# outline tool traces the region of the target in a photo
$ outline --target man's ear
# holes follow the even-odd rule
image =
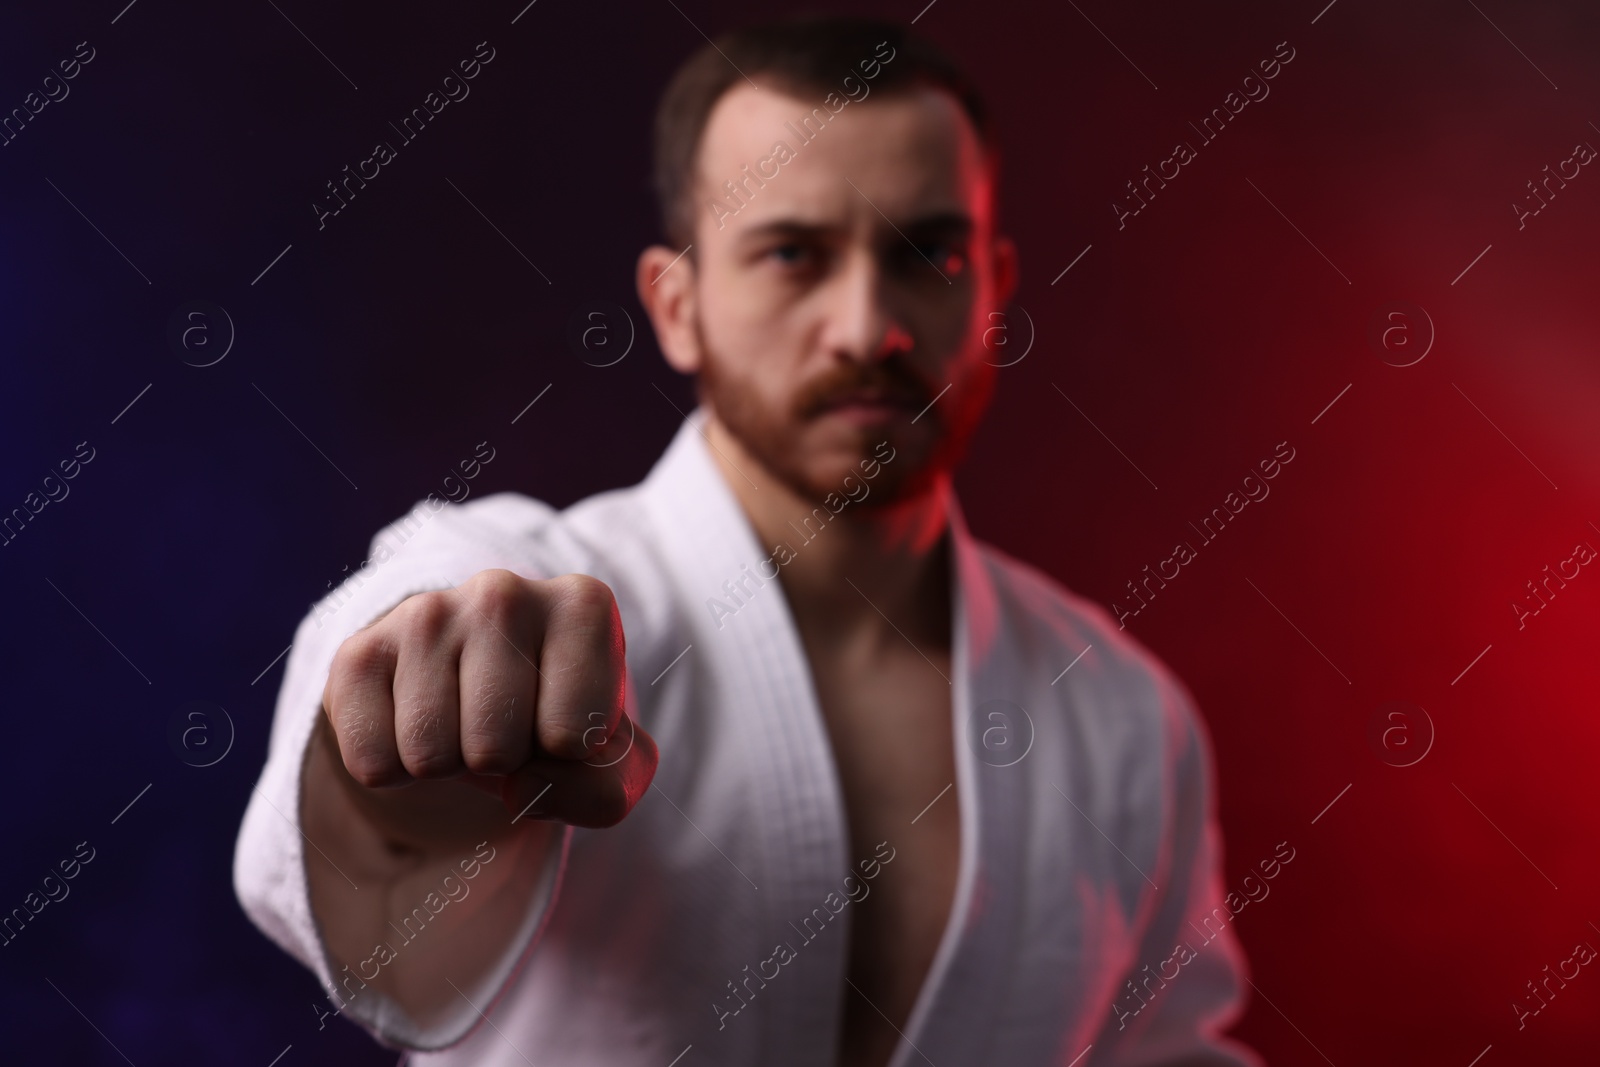
[[[681,374],[693,374],[699,370],[702,356],[694,328],[694,317],[698,312],[695,302],[695,263],[691,258],[663,245],[652,245],[641,253],[636,266],[636,288],[640,301],[650,318],[661,350],[668,363]]]
[[[1018,249],[1012,239],[1004,235],[995,237],[993,259],[994,266],[995,306],[999,309],[1007,306],[1016,292],[1020,279],[1020,266]]]

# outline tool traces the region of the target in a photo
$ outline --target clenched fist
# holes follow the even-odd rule
[[[625,818],[650,784],[659,758],[653,739],[624,713],[624,636],[611,590],[600,580],[576,573],[538,582],[499,569],[481,571],[455,589],[412,595],[376,622],[350,636],[337,650],[323,695],[323,707],[342,763],[356,783],[373,790],[422,780],[457,779],[498,795],[511,814],[604,828]]]

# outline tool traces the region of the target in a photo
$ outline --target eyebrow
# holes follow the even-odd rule
[[[774,237],[786,237],[806,239],[817,239],[837,229],[833,225],[811,222],[794,218],[779,218],[755,226],[741,234],[739,243],[755,243]],[[975,224],[971,216],[961,211],[942,211],[914,219],[896,227],[906,233],[942,233],[965,237],[974,230]]]
[[[772,237],[818,238],[834,228],[825,224],[807,222],[797,219],[783,219],[779,218],[753,227],[739,235],[739,243],[756,243]]]
[[[913,220],[902,228],[908,232],[932,232],[947,233],[959,236],[966,236],[975,229],[975,223],[971,216],[962,211],[946,211],[924,216]]]

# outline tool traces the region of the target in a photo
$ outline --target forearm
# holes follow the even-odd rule
[[[309,744],[304,768],[301,821],[307,840],[306,870],[311,909],[325,941],[341,1003],[377,990],[396,1001],[423,1027],[459,999],[446,977],[465,992],[505,954],[508,933],[519,929],[544,866],[558,861],[553,847],[563,828],[530,818],[516,822],[495,797],[455,781],[422,781],[403,788],[376,790],[361,786],[346,772],[325,722],[319,721]]]

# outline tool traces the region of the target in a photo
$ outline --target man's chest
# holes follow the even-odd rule
[[[948,654],[907,647],[904,652],[852,660],[845,656],[812,657],[812,670],[844,797],[853,865],[878,853],[893,857],[870,884],[870,892],[851,907],[850,989],[847,993],[843,1039],[845,1063],[881,1063],[910,1013],[947,925],[959,871],[960,829],[952,722],[953,688]]]
[[[908,647],[905,654],[852,663],[841,656],[812,658],[813,676],[845,800],[855,849],[870,847],[886,835],[903,838],[912,827],[928,822],[955,827],[928,807],[947,786],[953,790],[955,763],[951,722],[953,697],[948,654],[930,653],[929,659]],[[947,815],[954,815],[955,804],[943,805]]]

